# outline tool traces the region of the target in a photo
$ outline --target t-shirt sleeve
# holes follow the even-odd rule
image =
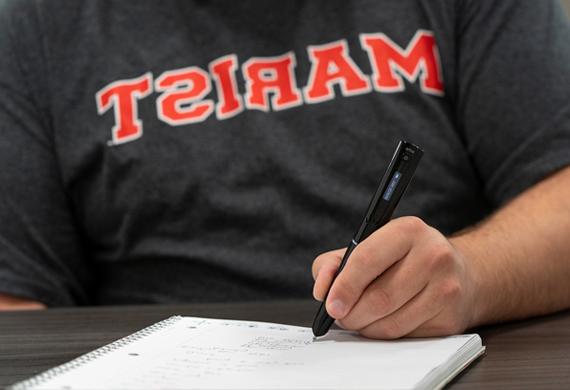
[[[0,292],[38,300],[50,306],[62,306],[86,303],[90,274],[86,259],[83,253],[81,241],[61,179],[50,126],[49,105],[42,38],[38,31],[39,24],[28,2],[0,0]]]
[[[457,119],[467,148],[484,186],[486,196],[495,206],[499,206],[548,175],[570,164],[570,29],[568,20],[560,3],[554,0],[466,0],[458,3],[457,34],[458,38],[457,59]]]

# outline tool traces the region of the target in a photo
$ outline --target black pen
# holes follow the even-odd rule
[[[411,180],[424,151],[417,146],[405,141],[399,141],[391,161],[369,205],[365,216],[358,230],[349,244],[333,281],[343,269],[352,252],[357,245],[382,226],[389,222],[395,209]],[[315,338],[327,333],[334,320],[326,311],[326,300],[328,296],[328,291],[315,317],[312,328]]]

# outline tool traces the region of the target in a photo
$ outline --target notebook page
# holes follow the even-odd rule
[[[109,388],[142,389],[146,388],[199,389],[322,389],[413,388],[432,370],[446,361],[477,334],[434,339],[415,339],[392,341],[377,341],[363,338],[351,332],[335,330],[315,342],[310,328],[265,323],[184,317],[146,337],[140,338],[40,385],[35,388],[64,389],[84,388],[101,389]]]

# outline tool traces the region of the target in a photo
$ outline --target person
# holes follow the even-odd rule
[[[344,249],[357,226],[398,139],[407,139],[426,150],[421,165],[393,220],[360,244],[330,289],[326,307],[341,326],[375,338],[453,334],[477,325],[549,313],[570,307],[570,55],[568,23],[558,1],[506,0],[499,2],[467,0],[367,1],[161,1],[67,1],[53,2],[4,0],[0,1],[0,300],[6,309],[102,304],[203,302],[297,298],[313,296],[324,299]]]

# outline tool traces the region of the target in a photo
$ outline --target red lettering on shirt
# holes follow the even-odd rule
[[[108,85],[96,93],[96,101],[98,114],[102,115],[113,106],[114,110],[115,123],[112,129],[112,144],[119,144],[141,138],[143,131],[142,121],[138,117],[138,106],[137,101],[149,95],[152,91],[152,73],[147,73],[139,77],[131,79],[118,80]]]
[[[368,52],[373,71],[374,88],[380,92],[397,92],[405,90],[405,87],[402,76],[413,84],[420,75],[420,88],[426,93],[441,96],[445,93],[438,51],[433,33],[423,30],[418,30],[405,50],[400,47],[384,34],[380,33],[374,34],[360,34],[361,46]]]
[[[438,47],[433,32],[418,29],[404,50],[383,33],[360,34],[360,45],[368,55],[373,75],[365,75],[350,55],[347,41],[343,40],[307,47],[310,66],[307,84],[300,90],[297,85],[295,70],[297,64],[295,54],[291,51],[276,57],[252,57],[243,64],[241,70],[245,83],[245,94],[241,96],[238,81],[238,58],[235,53],[216,58],[208,64],[209,73],[197,66],[165,71],[152,83],[153,75],[148,73],[136,78],[119,80],[109,84],[96,93],[97,112],[102,115],[113,106],[115,119],[110,144],[119,144],[137,139],[143,135],[143,125],[138,116],[138,101],[146,97],[155,90],[161,92],[156,101],[157,116],[162,122],[175,126],[204,122],[213,112],[218,120],[225,120],[233,117],[247,109],[267,112],[287,109],[307,103],[318,103],[334,99],[337,87],[343,96],[352,96],[376,91],[382,93],[402,92],[406,89],[404,78],[410,83],[415,83],[418,79],[421,92],[444,97],[444,85]],[[206,98],[212,91],[212,78],[216,89],[217,100]]]
[[[283,55],[275,57],[252,57],[243,64],[243,74],[246,84],[245,104],[248,109],[254,109],[268,112],[270,110],[268,94],[272,92],[271,105],[274,111],[282,110],[300,105],[302,102],[301,94],[296,84],[296,80],[294,70],[296,62],[294,53],[290,52]]]
[[[233,54],[219,58],[209,64],[209,69],[216,86],[218,101],[216,105],[216,117],[220,120],[226,119],[234,116],[243,111],[243,103],[241,97],[238,93],[237,81],[235,73],[238,67],[238,63],[237,56]]]
[[[371,87],[369,79],[361,71],[349,55],[348,45],[346,39],[322,45],[309,46],[307,50],[312,64],[308,84],[304,90],[305,101],[309,103],[317,103],[333,99],[336,96],[332,85],[339,84],[343,95],[348,96],[356,95],[366,93],[371,91]]]
[[[211,92],[211,83],[208,73],[198,67],[193,66],[191,67],[168,71],[164,72],[155,82],[155,87],[156,91],[165,92],[158,97],[156,104],[159,119],[171,125],[176,126],[201,122],[208,118],[214,110],[214,102],[208,99],[204,100],[202,99]]]

